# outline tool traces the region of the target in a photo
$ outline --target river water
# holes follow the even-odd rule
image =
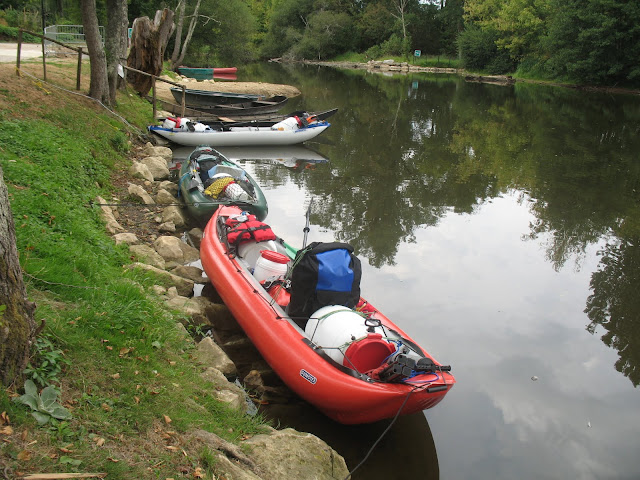
[[[353,474],[354,479],[432,478],[453,479],[640,479],[640,288],[640,96],[611,95],[520,83],[508,87],[466,82],[459,76],[421,74],[391,76],[318,67],[287,67],[271,64],[240,69],[238,80],[292,84],[304,94],[289,101],[286,111],[339,109],[325,134],[297,149],[231,150],[226,153],[247,168],[262,186],[269,203],[268,223],[291,244],[302,245],[306,207],[313,198],[309,240],[351,242],[363,264],[362,294],[444,364],[451,364],[458,383],[438,406],[417,415],[402,418],[380,442],[366,462]],[[291,426],[318,434],[346,458],[351,470],[361,461],[390,422],[349,428],[333,423],[309,408],[291,402],[265,410],[280,426]]]

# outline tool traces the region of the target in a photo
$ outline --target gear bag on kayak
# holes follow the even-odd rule
[[[314,242],[307,247],[297,253],[291,277],[291,297],[287,313],[300,324],[304,324],[309,317],[321,307],[329,305],[341,305],[351,308],[355,307],[360,298],[361,262],[354,254],[352,246],[346,243],[332,242],[328,243]]]

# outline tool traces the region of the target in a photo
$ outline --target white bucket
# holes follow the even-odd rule
[[[286,275],[288,267],[289,259],[286,255],[278,252],[267,250],[263,250],[260,257],[257,259],[253,275],[260,282],[265,280],[270,277],[278,277],[282,278]]]
[[[325,349],[325,353],[338,363],[343,365],[344,355],[344,351],[353,338],[358,339],[367,336],[367,328],[364,318],[354,311],[344,306],[338,305],[333,305],[321,308],[312,314],[305,327],[305,333],[315,344]],[[342,351],[337,347],[343,347]]]
[[[238,250],[238,256],[244,259],[247,263],[250,269],[254,269],[258,259],[260,257],[262,250],[277,251],[277,244],[272,240],[259,242],[252,241],[246,242],[239,245]]]
[[[286,130],[295,130],[299,128],[298,121],[295,117],[289,117],[275,124],[270,128],[273,130],[277,130],[281,131]]]

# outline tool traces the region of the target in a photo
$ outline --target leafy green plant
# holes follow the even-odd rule
[[[30,362],[24,371],[27,376],[36,383],[43,387],[50,385],[58,381],[58,375],[62,372],[64,365],[70,365],[70,361],[65,357],[63,351],[57,348],[50,339],[45,336],[37,337],[35,345],[35,351],[34,362]]]
[[[36,419],[40,425],[45,425],[52,419],[65,420],[71,417],[71,413],[58,402],[59,391],[55,387],[51,386],[45,387],[39,395],[37,387],[33,381],[27,380],[24,386],[25,390],[25,394],[14,400],[28,406],[33,410],[32,414]]]

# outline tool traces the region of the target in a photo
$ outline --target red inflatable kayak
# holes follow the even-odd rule
[[[278,238],[268,240],[270,232],[259,229],[262,242],[251,241],[238,245],[236,230],[245,217],[239,207],[225,206],[218,209],[207,224],[200,249],[203,268],[223,300],[247,335],[268,363],[290,389],[331,418],[343,424],[369,423],[430,408],[440,402],[455,382],[448,366],[441,365],[412,340],[407,334],[363,299],[353,310],[339,305],[327,305],[311,315],[304,329],[286,314],[288,295],[278,278],[288,280],[295,251]],[[233,244],[228,241],[229,225],[233,225]],[[250,230],[259,228],[252,224]]]

